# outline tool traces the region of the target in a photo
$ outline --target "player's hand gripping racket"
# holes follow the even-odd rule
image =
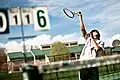
[[[69,18],[74,18],[74,15],[77,14],[78,16],[82,14],[81,13],[80,11],[74,12],[67,8],[64,8],[63,11]]]

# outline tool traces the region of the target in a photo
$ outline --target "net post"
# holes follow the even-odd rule
[[[41,71],[39,71],[37,66],[31,65],[25,65],[23,69],[23,80],[43,80],[43,73],[42,75]]]
[[[78,80],[81,80],[80,75],[80,70],[78,70]]]

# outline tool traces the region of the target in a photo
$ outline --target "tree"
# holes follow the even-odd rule
[[[112,42],[112,46],[117,47],[115,46],[120,46],[120,40],[116,39]]]
[[[4,68],[5,71],[5,67],[7,72],[7,66],[6,65],[7,61],[7,57],[6,50],[5,48],[0,48],[0,70]]]
[[[60,42],[60,41],[56,42],[53,43],[50,51],[51,51],[52,56],[54,56],[55,61],[64,60],[65,59],[69,59],[69,55],[70,51],[69,50],[65,45],[65,44]]]

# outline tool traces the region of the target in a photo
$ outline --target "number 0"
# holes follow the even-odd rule
[[[0,25],[0,32],[4,32],[6,30],[7,26],[7,22],[5,14],[0,12],[0,20],[1,18]]]
[[[40,27],[45,27],[46,25],[46,20],[45,16],[40,16],[40,13],[43,13],[44,15],[44,11],[43,10],[39,10],[37,13],[37,17],[38,23]],[[42,21],[43,19],[43,23]]]

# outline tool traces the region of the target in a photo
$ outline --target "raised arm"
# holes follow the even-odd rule
[[[82,14],[80,11],[77,11],[76,13],[79,17],[80,25],[80,30],[82,31],[82,35],[85,39],[87,33],[84,25]]]

